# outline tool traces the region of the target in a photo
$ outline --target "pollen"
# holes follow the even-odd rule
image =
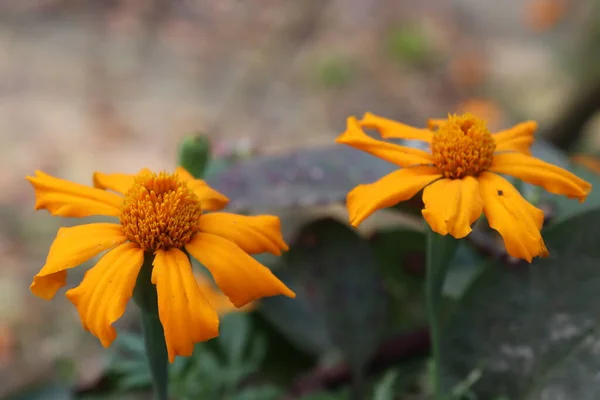
[[[459,115],[449,115],[447,120],[440,124],[438,129],[434,134],[431,144],[431,152],[434,158],[435,165],[446,178],[453,179],[459,179],[469,176],[476,176],[490,168],[496,146],[493,138],[484,120],[480,119],[469,113]]]
[[[120,218],[124,233],[130,241],[136,243],[147,252],[153,252],[160,249],[182,248],[198,230],[198,222],[202,212],[199,199],[186,183],[175,175],[162,172],[160,173],[144,173],[137,176],[134,183],[125,195]]]

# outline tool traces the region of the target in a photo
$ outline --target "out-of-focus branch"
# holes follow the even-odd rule
[[[540,135],[546,138],[550,143],[559,148],[568,151],[572,149],[582,136],[584,126],[596,112],[600,110],[600,73],[592,79],[586,80],[575,92],[575,97],[567,105],[562,113],[555,122],[543,131]]]

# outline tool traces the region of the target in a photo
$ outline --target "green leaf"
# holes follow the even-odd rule
[[[395,333],[400,330],[413,327],[425,322],[424,282],[425,270],[425,259],[426,237],[424,232],[406,228],[388,228],[376,231],[369,239],[370,244],[377,258],[379,269],[384,280],[386,291],[390,299],[389,303],[390,311],[389,330]]]
[[[493,398],[503,396],[516,400],[561,399],[600,399],[600,387],[597,383],[597,375],[600,368],[598,319],[600,303],[596,301],[600,284],[600,248],[597,237],[600,232],[600,208],[576,216],[543,232],[550,254],[549,258],[537,259],[531,264],[523,263],[509,268],[497,262],[492,262],[470,287],[458,306],[457,311],[444,329],[443,344],[443,367],[445,387],[450,388],[475,371],[479,371],[481,375],[471,388],[481,398]]]
[[[226,356],[227,363],[232,366],[237,366],[241,364],[251,332],[250,320],[248,315],[241,313],[231,313],[221,317],[220,332],[217,339],[222,350]]]
[[[311,298],[313,286],[306,279],[294,278],[287,266],[274,269],[275,275],[296,293],[296,298],[292,299],[281,296],[266,298],[262,299],[259,311],[264,318],[268,321],[292,343],[302,350],[314,356],[318,356],[327,352],[333,345],[322,314],[322,310],[315,308]]]
[[[394,370],[389,370],[384,376],[377,384],[374,391],[373,400],[394,400],[394,387],[396,380],[398,377],[398,371]]]
[[[275,400],[280,399],[283,393],[280,389],[273,386],[262,386],[256,387],[247,388],[233,396],[231,400]]]
[[[377,260],[368,241],[363,238],[353,229],[333,219],[327,218],[309,224],[301,231],[286,257],[290,269],[313,284],[313,301],[317,309],[322,310],[328,330],[335,344],[343,353],[358,381],[365,365],[379,345],[383,328],[387,317],[387,303],[382,280],[377,268]]]
[[[198,179],[203,178],[211,158],[211,148],[209,139],[201,134],[194,134],[196,135],[186,137],[179,146],[179,164],[183,167],[193,176]]]

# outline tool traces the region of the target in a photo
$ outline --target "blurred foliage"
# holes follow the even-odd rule
[[[387,51],[391,58],[398,62],[412,64],[421,64],[430,61],[434,54],[433,50],[426,36],[419,27],[410,25],[395,26],[388,34]]]
[[[350,84],[355,75],[355,68],[352,63],[352,60],[342,56],[329,56],[328,58],[317,63],[315,67],[315,79],[318,84],[326,88],[341,88]]]

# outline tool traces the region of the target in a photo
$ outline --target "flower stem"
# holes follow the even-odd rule
[[[143,265],[138,276],[133,295],[134,300],[139,307],[141,312],[142,326],[145,348],[155,392],[156,400],[168,400],[168,356],[165,341],[163,328],[158,315],[158,299],[155,285],[151,281],[153,256],[146,253]]]
[[[449,235],[443,236],[429,230],[427,238],[427,252],[426,259],[427,269],[425,294],[428,317],[430,327],[431,345],[433,359],[434,363],[433,380],[435,399],[440,400],[444,399],[441,375],[442,370],[441,363],[441,316],[442,292],[448,268],[453,258],[457,247],[458,241]]]

